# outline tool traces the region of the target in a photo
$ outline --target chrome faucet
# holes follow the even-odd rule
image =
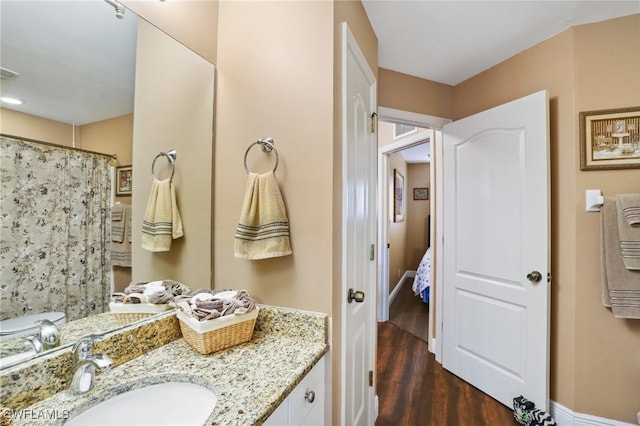
[[[105,354],[93,354],[92,351],[94,342],[104,339],[104,335],[90,335],[82,338],[74,344],[72,352],[74,363],[73,371],[74,372],[71,384],[71,392],[76,395],[83,394],[93,389],[95,382],[95,378],[96,368],[103,372],[108,372],[113,365],[113,360]]]
[[[54,323],[46,319],[36,321],[35,324],[40,328],[38,336],[29,336],[24,339],[25,345],[30,345],[36,353],[40,353],[43,351],[54,348],[60,345],[60,332]]]

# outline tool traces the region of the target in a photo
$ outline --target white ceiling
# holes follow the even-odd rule
[[[518,0],[504,1],[441,1],[419,0],[408,1],[396,0],[363,0],[364,7],[379,41],[379,67],[450,85],[455,85],[575,25],[595,22],[640,13],[640,0],[617,1],[575,1],[553,0],[522,1]]]
[[[399,151],[407,163],[427,163],[431,161],[430,154],[430,142],[420,144]]]
[[[118,116],[133,112],[137,23],[137,16],[129,11],[125,12],[124,19],[116,19],[114,8],[102,0],[63,1],[57,0],[0,0],[1,35],[0,66],[18,73],[18,76],[0,80],[0,93],[4,96],[11,96],[24,100],[24,105],[12,106],[2,103],[4,107],[66,123],[80,125]]]

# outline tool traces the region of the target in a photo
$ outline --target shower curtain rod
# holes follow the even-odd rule
[[[47,146],[65,149],[82,152],[90,154],[104,156],[112,159],[117,161],[117,154],[107,154],[89,150],[78,148],[68,146],[55,143],[47,142],[28,138],[24,137],[0,133],[0,136],[20,140],[26,142],[39,144]]]

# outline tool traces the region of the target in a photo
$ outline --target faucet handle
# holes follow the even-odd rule
[[[42,344],[44,350],[53,348],[59,346],[60,342],[60,333],[58,329],[54,323],[49,320],[44,319],[36,321],[35,323],[40,329],[39,333],[40,341]]]
[[[87,357],[92,352],[94,342],[103,340],[106,337],[102,334],[93,334],[82,337],[74,344],[72,351],[76,362],[81,360]]]
[[[42,349],[42,344],[38,336],[28,336],[23,339],[23,341],[25,346],[30,346],[36,354],[42,352],[43,348]]]

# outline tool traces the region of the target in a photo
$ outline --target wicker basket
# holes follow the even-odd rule
[[[111,312],[115,314],[116,320],[120,325],[127,325],[132,323],[175,308],[167,304],[161,304],[139,303],[141,304],[111,302],[109,305]]]
[[[224,316],[216,319],[200,322],[179,310],[177,311],[177,315],[184,340],[191,346],[202,354],[209,354],[218,351],[249,341],[252,336],[259,309],[257,306],[254,310],[245,314]]]

